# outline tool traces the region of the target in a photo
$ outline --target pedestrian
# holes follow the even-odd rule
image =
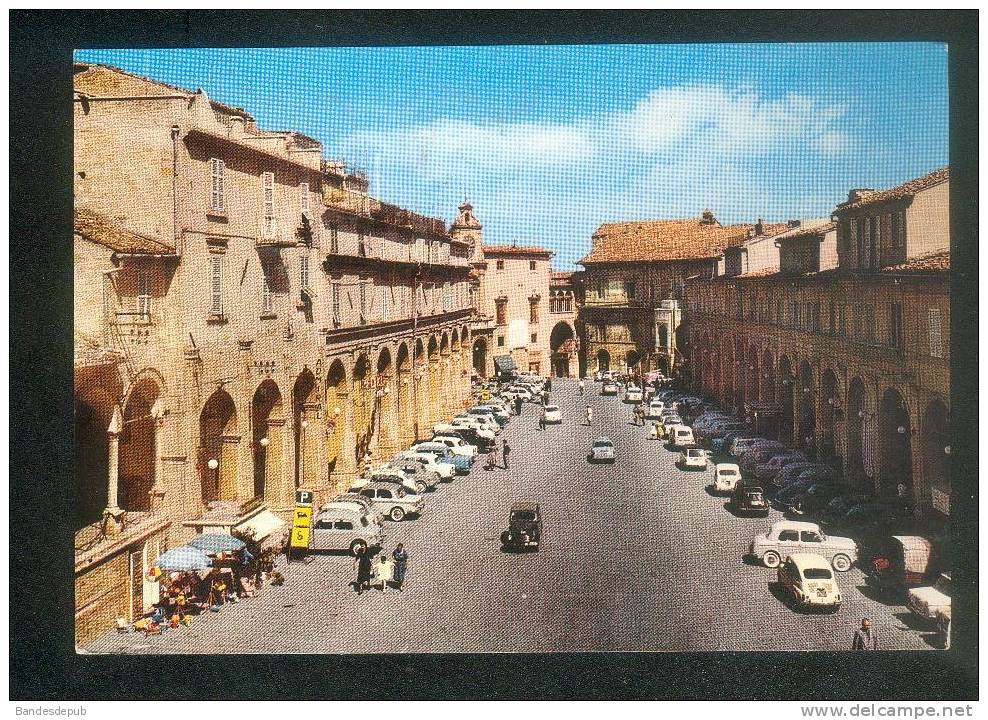
[[[354,560],[354,566],[356,570],[356,575],[355,588],[358,594],[362,594],[364,590],[369,588],[371,577],[372,564],[369,551],[365,548],[357,548]]]
[[[578,386],[579,394],[582,396],[584,393],[585,386],[583,377],[579,379]]]
[[[546,421],[545,414],[544,412],[540,415],[539,420],[539,425],[540,431],[545,431],[546,425]]]
[[[404,549],[403,544],[399,543],[394,550],[392,557],[394,562],[393,575],[393,580],[396,588],[402,592],[406,572],[408,557],[408,553]]]
[[[515,414],[520,417],[522,410],[522,400],[520,396],[516,396],[514,401],[515,409]]]
[[[586,411],[586,422],[588,426],[592,425],[593,412],[591,407],[587,404]]]
[[[382,548],[374,565],[374,575],[375,583],[380,583],[382,593],[387,591],[389,582],[393,579],[393,567],[391,561]]]
[[[545,383],[545,390],[550,391],[551,391],[552,387],[551,378],[547,378],[546,382]]]
[[[372,457],[369,451],[367,451],[364,456],[364,471],[369,474],[372,468]]]
[[[541,394],[542,398],[542,404],[544,408],[549,402],[549,393],[547,390],[543,390]]]
[[[485,466],[485,470],[493,470],[496,465],[496,445],[492,445],[489,450],[487,454],[487,461]]]
[[[868,618],[863,618],[861,622],[861,628],[855,631],[852,642],[852,650],[863,650],[865,651],[878,650],[878,640],[876,631],[872,626],[872,621]]]
[[[501,450],[503,465],[503,467],[506,471],[508,468],[508,457],[511,450],[506,440],[502,441],[502,452]]]

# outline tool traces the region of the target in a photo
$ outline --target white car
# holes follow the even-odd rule
[[[708,463],[707,455],[705,451],[699,448],[687,448],[681,452],[678,462],[680,468],[687,470],[706,470]]]
[[[449,426],[453,428],[465,428],[475,431],[477,435],[487,440],[494,440],[496,433],[487,423],[473,417],[461,416],[457,416],[450,420]],[[442,425],[438,425],[433,428],[433,432],[438,432],[436,428]]]
[[[692,429],[688,426],[680,424],[672,427],[669,431],[669,437],[671,446],[678,449],[695,447],[695,441]]]
[[[951,576],[945,573],[939,576],[934,585],[910,589],[908,593],[908,607],[915,614],[927,620],[936,620],[938,612],[945,611],[949,614],[951,607]]]
[[[749,547],[749,556],[759,561],[768,568],[775,568],[788,556],[799,553],[811,553],[825,558],[837,572],[847,572],[858,558],[858,549],[856,543],[850,538],[826,535],[816,523],[790,521],[782,520],[773,524],[767,532],[756,534]]]
[[[358,477],[351,484],[350,491],[359,494],[359,490],[372,482],[384,482],[400,486],[404,488],[407,493],[418,494],[422,488],[420,484],[410,479],[398,469],[384,466],[374,469],[365,477]]]
[[[468,443],[460,437],[439,434],[433,437],[431,441],[441,443],[449,447],[454,454],[472,458],[477,456],[477,447]]]
[[[505,390],[501,396],[510,395],[512,399],[519,397],[524,401],[532,401],[535,396],[534,392],[530,387],[519,385],[512,385]]]
[[[409,450],[398,454],[394,460],[405,459],[412,460],[420,464],[426,471],[436,473],[442,480],[449,480],[453,478],[456,469],[453,464],[445,462],[439,460],[434,453],[414,450]]]
[[[629,386],[625,393],[624,402],[629,403],[642,403],[643,393],[642,389],[636,386]]]
[[[498,403],[484,402],[474,407],[485,410],[490,410],[498,421],[502,424],[506,423],[510,418],[510,413],[502,404]]]
[[[560,408],[556,405],[546,405],[543,410],[543,416],[546,423],[558,424],[562,422]]]
[[[453,425],[465,423],[479,429],[483,429],[498,434],[501,430],[500,426],[494,418],[490,415],[473,415],[465,413],[454,416],[450,422]]]
[[[652,400],[649,405],[646,411],[645,416],[646,419],[655,420],[661,419],[665,408],[663,401],[659,400]]]
[[[599,437],[593,441],[590,453],[588,455],[588,461],[592,463],[595,462],[603,462],[614,463],[616,459],[615,447],[608,437]]]
[[[739,465],[732,463],[720,463],[715,466],[715,471],[714,490],[719,493],[732,493],[734,490],[738,481],[741,477]]]

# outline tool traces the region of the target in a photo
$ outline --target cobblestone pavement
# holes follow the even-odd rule
[[[422,518],[385,525],[387,552],[403,541],[410,555],[405,591],[356,595],[348,584],[355,574],[349,556],[322,554],[282,567],[287,584],[194,619],[192,626],[149,638],[139,634],[106,634],[84,650],[99,653],[321,653],[730,650],[840,650],[849,648],[853,630],[865,615],[875,620],[883,649],[927,649],[935,645],[934,630],[915,621],[905,607],[882,604],[866,586],[858,568],[837,577],[846,601],[838,613],[806,615],[791,610],[769,590],[775,572],[742,560],[751,538],[779,517],[775,510],[769,519],[737,519],[725,507],[725,499],[705,492],[712,473],[681,471],[674,466],[675,455],[631,423],[631,410],[617,398],[598,396],[599,386],[588,381],[586,397],[578,397],[575,381],[554,381],[552,399],[562,407],[563,424],[538,430],[538,408],[526,404],[521,418],[513,418],[500,437],[511,444],[510,470],[484,471],[479,461],[469,476],[460,477],[429,494]],[[511,502],[530,499],[542,503],[545,541],[539,553],[504,554],[498,545]],[[614,466],[586,463],[590,441],[601,434],[612,438],[619,458]],[[583,424],[585,404],[594,407],[594,428]]]

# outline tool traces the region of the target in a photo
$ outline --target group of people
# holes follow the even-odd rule
[[[499,453],[497,443],[492,443],[490,449],[487,454],[487,460],[485,466],[485,470],[492,470],[498,467],[498,457]],[[501,463],[500,467],[506,470],[508,469],[508,459],[511,449],[506,440],[502,440],[501,450],[500,448]]]
[[[359,595],[373,587],[380,587],[381,592],[386,592],[391,585],[399,591],[403,590],[409,555],[400,542],[390,556],[382,547],[374,558],[368,549],[359,549],[354,559],[354,565],[356,572],[356,580],[352,584]]]

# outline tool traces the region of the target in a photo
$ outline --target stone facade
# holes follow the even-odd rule
[[[585,372],[585,365],[582,361],[579,326],[579,310],[582,304],[578,295],[578,288],[572,272],[553,272],[550,279],[549,310],[552,329],[550,336],[551,377],[581,377]]]
[[[911,490],[915,512],[934,521],[949,515],[950,487],[946,458],[949,451],[950,325],[949,272],[948,175],[944,170],[881,193],[852,190],[848,202],[836,207],[833,221],[780,235],[781,271],[692,280],[687,284],[690,366],[696,387],[728,407],[746,413],[755,427],[804,448],[817,457],[835,461],[846,477],[867,492],[894,494],[900,481]]]
[[[75,276],[77,496],[77,637],[80,642],[109,627],[116,612],[130,619],[152,601],[140,580],[158,553],[187,541],[215,506],[232,507],[234,517],[256,516],[260,504],[285,517],[298,487],[315,490],[317,503],[348,487],[365,457],[386,458],[468,404],[471,333],[469,245],[451,237],[443,223],[378,201],[368,194],[366,177],[323,160],[321,144],[298,133],[261,131],[247,112],[211,101],[204,91],[188,92],[107,67],[76,66],[75,120],[76,258]],[[100,585],[111,602],[89,592]],[[125,588],[127,603],[116,597]]]

